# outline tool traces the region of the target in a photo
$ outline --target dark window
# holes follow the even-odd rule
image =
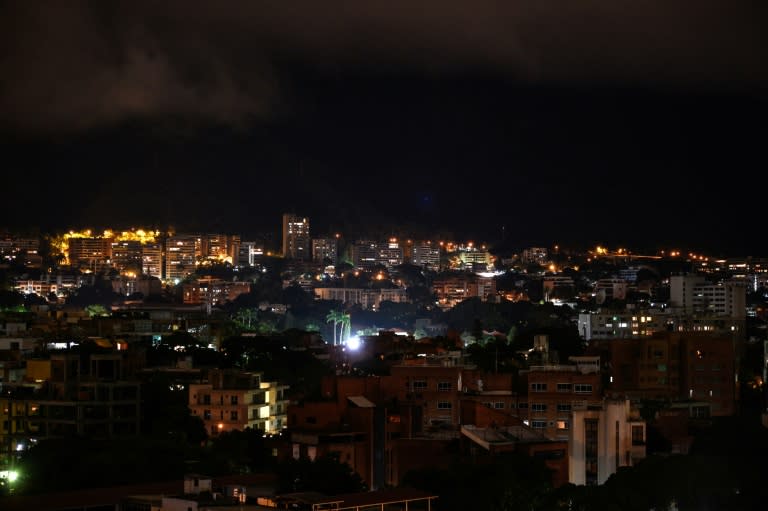
[[[585,437],[585,483],[588,485],[596,485],[598,482],[598,419],[584,419]]]
[[[643,426],[639,425],[634,425],[631,427],[632,437],[632,445],[643,445],[645,442],[644,434],[644,430]]]

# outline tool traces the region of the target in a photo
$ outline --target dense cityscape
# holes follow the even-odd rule
[[[627,247],[596,247],[582,252],[559,245],[514,248],[509,239],[493,243],[440,239],[377,238],[347,239],[343,233],[314,234],[308,216],[282,214],[280,244],[223,233],[181,233],[149,229],[86,229],[32,236],[6,232],[0,240],[2,290],[0,343],[2,388],[1,472],[8,509],[142,509],[162,500],[162,510],[182,502],[203,506],[220,494],[217,506],[309,506],[368,495],[361,506],[392,498],[411,509],[517,509],[521,505],[544,509],[648,509],[751,508],[766,495],[751,473],[766,444],[766,320],[768,258],[748,256],[721,258],[671,248],[640,254]],[[145,493],[170,494],[176,488],[175,503]]]
[[[757,2],[701,0],[694,5],[594,0],[561,4],[525,0],[457,2],[450,0],[334,2],[12,0],[0,3],[0,149],[3,171],[0,201],[0,511],[604,511],[704,511],[763,510],[768,497],[763,468],[768,450],[768,238],[763,234],[768,76],[765,55],[765,8]]]

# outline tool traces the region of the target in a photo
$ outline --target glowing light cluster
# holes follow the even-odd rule
[[[147,230],[139,228],[126,231],[115,232],[110,229],[106,229],[100,234],[96,234],[90,229],[86,229],[78,231],[71,230],[63,235],[51,238],[50,243],[55,252],[63,255],[65,259],[65,263],[69,264],[69,240],[86,238],[109,239],[117,242],[126,241],[137,241],[142,244],[155,243],[160,235],[160,231]]]

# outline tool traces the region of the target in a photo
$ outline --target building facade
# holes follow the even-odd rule
[[[223,432],[250,428],[262,430],[266,433],[278,433],[286,426],[287,401],[285,397],[286,386],[262,381],[262,374],[218,369],[209,371],[207,383],[191,384],[189,388],[189,406],[193,414],[201,418],[210,436],[215,436]]]
[[[576,485],[601,485],[621,467],[632,466],[645,456],[645,423],[631,409],[629,400],[606,400],[598,406],[573,411],[568,443],[569,465],[569,482]]]
[[[322,263],[327,260],[334,265],[338,263],[338,240],[335,238],[312,238],[312,260],[318,263]]]
[[[601,385],[599,356],[571,357],[571,364],[552,364],[531,366],[528,372],[528,425],[552,439],[564,440],[568,438],[572,423],[571,415],[574,410],[583,410],[600,403],[603,395]]]
[[[176,235],[167,238],[165,250],[165,271],[164,280],[177,283],[196,271],[197,248],[199,244],[197,236],[191,235]]]
[[[361,305],[363,309],[373,310],[377,310],[383,301],[391,301],[397,303],[403,303],[407,302],[407,297],[406,290],[402,288],[376,289],[357,288],[314,288],[315,297],[320,300],[335,300],[340,301],[345,304],[356,305]]]
[[[282,215],[282,251],[283,257],[290,259],[303,260],[310,260],[311,254],[310,224],[308,218],[287,213]]]

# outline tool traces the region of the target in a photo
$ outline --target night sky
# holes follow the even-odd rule
[[[316,234],[339,231],[352,235],[373,226],[381,233],[405,223],[424,235],[436,233],[496,242],[504,235],[512,245],[557,243],[695,247],[726,255],[768,255],[766,228],[768,56],[765,3],[741,1],[664,2],[604,0],[558,3],[537,1],[471,2],[390,0],[355,2],[46,2],[0,2],[0,151],[3,170],[0,228],[49,230],[86,227],[142,225],[197,230],[241,232],[244,238],[279,228],[283,210],[310,216]]]

